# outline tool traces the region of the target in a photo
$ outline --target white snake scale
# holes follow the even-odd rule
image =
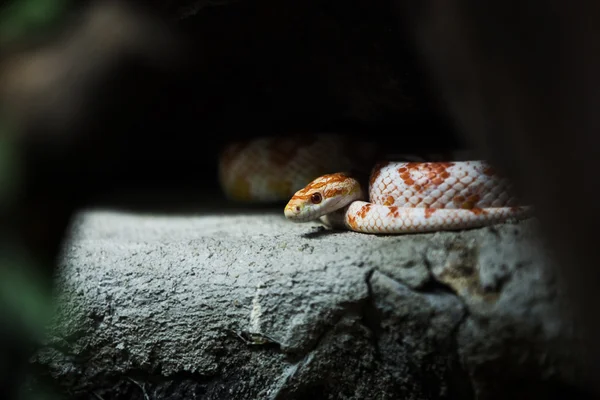
[[[376,151],[365,143],[357,143],[348,138],[337,135],[306,135],[283,138],[263,138],[232,144],[220,156],[219,175],[222,188],[230,199],[241,201],[267,202],[287,200],[284,214],[290,221],[301,222],[319,219],[328,226],[366,233],[395,234],[476,228],[513,219],[527,218],[531,213],[532,207],[521,205],[511,192],[511,184],[484,161],[448,161],[440,162],[386,161],[374,164],[367,183],[351,173],[344,173],[354,167],[371,161]]]

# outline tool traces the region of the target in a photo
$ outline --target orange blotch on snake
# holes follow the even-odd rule
[[[453,202],[458,205],[459,204],[464,203],[466,199],[465,198],[464,196],[458,195],[453,198]]]
[[[330,198],[344,193],[344,190],[341,188],[333,188],[325,191],[323,195],[324,195],[325,198]]]
[[[324,181],[318,181],[320,182],[315,182],[311,184],[307,185],[303,192],[314,191],[312,190],[317,190],[323,187],[328,183]]]
[[[326,175],[321,179],[315,182],[310,183],[303,189],[298,192],[297,196],[304,199],[308,199],[312,193],[333,182],[341,181],[345,179],[340,176],[334,175]]]
[[[346,174],[344,173],[335,173],[337,174],[333,174],[327,175],[327,180],[326,178],[327,183],[334,183],[341,182],[345,180],[350,177]]]
[[[474,194],[463,200],[461,205],[459,206],[463,209],[476,209],[475,206],[479,201],[480,199],[480,195],[476,194]]]
[[[470,211],[474,213],[476,215],[486,214],[487,213],[484,209],[480,208],[471,208]]]
[[[456,164],[452,162],[437,162],[439,163],[435,163],[439,168],[444,170],[445,171],[450,167],[454,166]]]
[[[384,201],[383,205],[389,206],[393,204],[394,204],[395,200],[393,196],[387,196],[385,200]]]
[[[392,206],[388,208],[390,209],[389,210],[388,215],[392,217],[397,218],[399,215],[398,211],[398,207],[396,206]]]
[[[432,208],[425,208],[424,212],[425,214],[425,218],[430,218],[437,210],[438,209]]]
[[[366,214],[367,214],[371,207],[371,204],[366,204],[361,207],[361,208],[356,214],[357,216],[361,218],[365,218]]]
[[[356,218],[354,216],[350,215],[347,218],[347,222],[350,227],[352,228],[356,228],[357,224],[356,223]]]
[[[429,174],[429,178],[431,179],[433,184],[437,185],[441,185],[446,178],[450,177],[450,173],[446,170],[450,167],[454,165],[454,163],[442,162],[437,163],[432,163],[432,173]]]
[[[481,196],[478,194],[472,194],[474,195],[470,195],[467,199],[468,202],[472,202],[474,204],[478,203],[481,199]]]
[[[444,179],[439,176],[435,178],[431,181],[434,184],[439,186],[440,185],[444,182]]]

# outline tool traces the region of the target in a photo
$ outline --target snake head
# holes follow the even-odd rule
[[[287,204],[284,210],[284,214],[287,219],[297,222],[303,222],[315,220],[334,211],[338,210],[352,202],[363,198],[363,192],[359,181],[346,173],[335,173],[322,176],[312,181],[305,187],[294,194]]]

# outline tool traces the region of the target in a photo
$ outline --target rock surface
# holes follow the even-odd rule
[[[316,223],[294,224],[284,220],[281,210],[218,210],[209,212],[173,215],[90,209],[77,215],[57,275],[57,314],[45,344],[32,361],[57,391],[84,398],[139,399],[351,399],[524,398],[534,393],[549,398],[575,394],[582,387],[577,362],[570,349],[573,338],[571,325],[559,316],[558,290],[547,252],[537,237],[535,219],[468,231],[385,237],[324,230]]]

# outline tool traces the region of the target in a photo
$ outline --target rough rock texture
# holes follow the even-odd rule
[[[572,395],[582,387],[576,357],[572,356],[572,326],[558,317],[559,298],[547,251],[536,238],[536,220],[455,233],[449,232],[386,237],[324,230],[317,223],[295,224],[285,221],[280,210],[217,210],[213,212],[164,215],[92,210],[77,215],[57,277],[57,317],[46,342],[33,360],[45,383],[52,382],[55,389],[81,398],[186,399],[343,399],[530,398],[533,394],[548,398]]]

